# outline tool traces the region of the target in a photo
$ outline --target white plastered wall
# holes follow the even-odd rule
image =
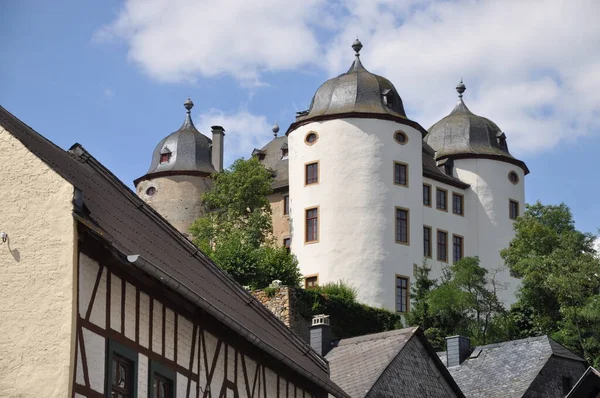
[[[301,271],[304,275],[318,274],[319,284],[344,279],[358,289],[359,300],[370,305],[395,310],[395,274],[412,276],[413,264],[422,262],[422,133],[406,125],[390,121],[375,119],[349,118],[309,123],[291,132],[288,137],[292,234],[292,251],[298,258]],[[395,243],[395,206],[410,209],[410,245]],[[319,205],[319,243],[305,244],[305,208]],[[409,164],[409,188],[398,186],[393,183],[393,166],[395,160]],[[305,163],[319,160],[319,184],[304,186],[304,171]],[[408,135],[408,143],[402,146],[393,139],[396,130],[403,130]],[[320,138],[312,145],[305,145],[305,136],[310,131],[316,131]]]
[[[506,248],[514,236],[513,225],[514,221],[509,218],[509,199],[519,201],[519,215],[523,214],[525,203],[524,171],[519,167],[506,162],[488,159],[461,159],[455,161],[455,169],[458,177],[463,181],[471,185],[470,190],[476,194],[465,198],[465,206],[469,220],[470,235],[474,238],[467,240],[467,250],[478,253],[482,265],[492,271],[499,270],[496,276],[499,282],[506,285],[506,289],[499,290],[499,298],[508,306],[516,301],[515,293],[518,286],[518,280],[510,276],[499,253],[502,248]],[[512,171],[518,174],[519,182],[515,185],[509,181],[508,174]]]
[[[9,241],[0,245],[0,396],[13,397],[61,397],[70,396],[74,369],[75,337],[75,272],[74,261],[76,250],[75,228],[72,213],[73,186],[62,178],[26,148],[8,131],[0,128],[0,230],[8,233]]]

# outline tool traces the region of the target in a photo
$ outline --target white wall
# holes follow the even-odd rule
[[[319,284],[344,279],[357,288],[360,302],[395,310],[395,274],[412,276],[413,264],[422,262],[422,135],[416,129],[395,122],[375,119],[348,118],[307,124],[291,132],[288,137],[292,235],[292,252],[298,256],[301,272],[305,275],[318,274]],[[410,209],[410,246],[395,243],[395,205]],[[318,243],[304,244],[305,208],[319,206],[320,237]],[[393,160],[409,163],[409,188],[393,185]],[[319,161],[319,184],[304,186],[304,164],[312,161]],[[406,145],[397,144],[393,136],[396,130],[403,130],[410,138]],[[311,146],[304,144],[305,135],[310,131],[317,131],[319,140]]]
[[[506,285],[507,289],[499,291],[499,296],[507,306],[516,301],[515,292],[519,282],[510,276],[499,254],[500,250],[507,247],[514,236],[513,220],[509,219],[509,198],[519,202],[519,214],[522,215],[525,207],[525,181],[523,169],[510,163],[487,159],[463,159],[455,161],[455,167],[458,177],[471,185],[470,189],[475,193],[466,201],[467,217],[474,221],[470,225],[472,238],[468,242],[470,250],[477,252],[481,261],[481,265],[491,270],[502,269],[497,275],[498,281]],[[519,177],[519,182],[513,185],[509,180],[507,175],[511,171],[516,172]]]
[[[3,244],[0,240],[0,397],[60,397],[71,396],[71,388],[74,369],[70,365],[74,362],[75,348],[76,283],[75,276],[74,255],[76,248],[74,221],[72,214],[73,186],[52,170],[18,141],[10,132],[0,127],[0,230],[8,234],[9,240]]]

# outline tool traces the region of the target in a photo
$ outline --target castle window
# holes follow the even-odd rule
[[[402,276],[396,275],[396,312],[401,313],[407,313],[409,309],[410,290],[409,289],[409,278]]]
[[[291,247],[291,238],[288,237],[283,239],[283,244],[284,248],[286,248],[288,252],[290,251]]]
[[[394,137],[395,141],[401,145],[404,145],[408,142],[408,138],[407,134],[402,131],[397,131],[394,133]]]
[[[313,131],[311,131],[306,135],[305,139],[305,143],[308,145],[313,145],[318,139],[319,138],[317,133]]]
[[[111,397],[124,397],[122,398],[134,397],[137,383],[137,353],[134,351],[112,340],[109,340],[108,359],[108,369],[107,388],[111,393]]]
[[[305,185],[315,184],[318,183],[319,177],[319,167],[318,169],[319,163],[317,162],[312,162],[314,163],[309,163],[305,165]]]
[[[283,198],[283,214],[288,216],[290,208],[289,207],[289,195],[284,195]]]
[[[436,207],[438,210],[447,211],[447,191],[443,189],[437,187],[436,192]]]
[[[445,262],[447,262],[447,255],[448,257],[447,248],[447,242],[448,236],[447,232],[442,230],[438,230],[437,233],[437,260]]]
[[[516,185],[519,181],[519,177],[517,173],[514,171],[510,171],[508,174],[508,178],[511,183]]]
[[[318,275],[311,275],[313,276],[309,276],[305,277],[305,281],[304,286],[305,284],[305,289],[308,289],[318,287]]]
[[[453,200],[452,209],[453,214],[462,215],[460,216],[464,215],[464,196],[460,194],[455,193],[454,192],[452,196]]]
[[[167,163],[169,162],[171,157],[171,153],[169,152],[165,153],[160,154],[160,163]]]
[[[151,196],[155,195],[157,190],[156,187],[150,186],[152,187],[148,187],[145,192],[147,194],[145,195]]]
[[[519,215],[519,202],[511,199],[509,201],[509,218],[513,220],[517,219],[517,218]]]
[[[395,239],[396,243],[399,243],[409,245],[409,213],[408,209],[400,208],[396,207],[396,221],[395,225],[396,233]]]
[[[431,258],[432,254],[432,250],[431,243],[432,234],[431,227],[425,226],[423,228],[423,241],[424,257],[429,258]]]
[[[463,244],[463,237],[458,235],[453,235],[453,262],[457,262],[463,258],[464,245]]]
[[[288,148],[282,148],[282,160],[284,160],[288,159]]]
[[[150,361],[150,377],[151,383],[150,388],[151,390],[149,396],[153,398],[174,398],[176,395],[175,391],[176,387],[174,381],[176,376],[174,371],[155,361]]]
[[[431,186],[427,184],[423,184],[423,205],[426,206],[431,207]]]
[[[398,162],[394,162],[394,184],[403,186],[408,187],[408,165],[403,163]]]
[[[311,209],[306,209],[305,214],[306,221],[305,223],[306,227],[305,234],[305,243],[317,243],[319,238],[318,233],[318,226],[319,228],[318,219],[318,208],[309,208]]]

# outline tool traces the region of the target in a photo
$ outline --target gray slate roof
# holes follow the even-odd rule
[[[157,145],[154,150],[150,167],[145,175],[135,180],[135,186],[141,180],[156,174],[180,172],[211,174],[216,172],[211,160],[211,150],[212,140],[198,131],[193,122],[190,115],[190,110],[188,110],[183,123],[179,129],[161,140]],[[169,162],[163,163],[160,162],[160,156],[164,153],[171,153],[171,158]]]
[[[436,362],[441,373],[447,376],[445,382],[451,385],[456,391],[457,396],[462,396],[462,394],[442,364],[437,359],[435,353],[424,337],[421,329],[413,327],[339,340],[339,344],[328,353],[325,358],[330,362],[330,378],[353,398],[364,397],[368,394],[382,375],[411,339],[416,338],[429,350],[431,358]],[[401,358],[405,362],[410,362],[414,369],[423,368],[418,362],[423,362],[422,358],[413,357]],[[419,383],[419,375],[411,375],[410,380],[404,380],[405,383]],[[397,396],[405,396],[401,394]]]
[[[555,356],[581,362],[585,361],[548,337],[548,336],[537,337],[475,347],[470,357],[464,361],[461,365],[448,368],[451,374],[467,397],[484,397],[489,398],[522,397],[551,356]],[[446,363],[446,352],[437,353],[445,365]]]
[[[266,144],[262,149],[253,151],[253,154],[264,154],[264,159],[260,161],[266,168],[272,171],[274,179],[272,186],[274,190],[287,187],[289,186],[289,163],[287,157],[283,158],[282,155],[282,149],[287,148],[288,142],[288,137],[284,135],[285,136],[276,137]]]

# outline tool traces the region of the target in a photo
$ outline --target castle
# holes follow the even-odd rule
[[[269,199],[272,207],[274,235],[296,255],[307,287],[342,279],[357,288],[360,302],[402,313],[410,311],[410,288],[415,266],[427,262],[432,268],[434,276],[439,276],[444,265],[451,264],[465,256],[477,256],[505,289],[499,290],[499,297],[508,305],[514,302],[517,283],[503,266],[499,251],[507,246],[514,235],[513,222],[522,212],[525,203],[524,178],[529,172],[525,163],[510,154],[505,135],[495,123],[470,111],[463,100],[465,86],[461,81],[456,88],[459,98],[453,110],[427,130],[407,117],[400,96],[390,80],[366,71],[360,60],[361,43],[358,39],[352,44],[356,56],[348,71],[323,83],[315,93],[309,109],[298,114],[283,136],[278,136],[279,126],[272,127],[275,137],[265,146],[252,152],[274,174],[273,193]],[[193,104],[189,98],[184,105],[187,111],[183,126],[156,145],[148,173],[134,181],[137,194],[184,234],[201,212],[201,194],[211,187],[211,174],[223,169],[224,128],[213,125],[211,140],[196,129],[189,114]]]

